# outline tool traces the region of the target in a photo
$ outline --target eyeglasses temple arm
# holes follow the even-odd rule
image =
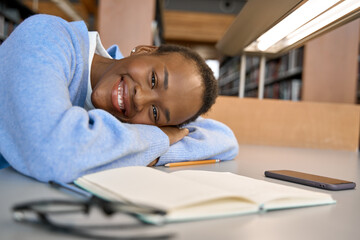
[[[69,184],[59,182],[55,181],[49,181],[48,183],[53,187],[59,189],[66,189],[66,190],[77,194],[82,196],[83,197],[87,197],[85,198],[89,199],[93,197],[93,194],[90,193],[77,187],[73,186]]]

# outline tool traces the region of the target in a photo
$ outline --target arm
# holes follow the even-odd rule
[[[180,141],[172,145],[166,153],[161,156],[157,164],[158,165],[163,165],[169,162],[176,162],[190,160],[215,159],[226,160],[232,160],[238,153],[238,143],[232,131],[225,125],[217,121],[210,119],[206,119],[199,117],[196,121],[184,126],[189,129],[189,134]]]
[[[169,139],[159,128],[152,126],[124,124],[105,111],[97,109],[88,112],[81,107],[86,96],[86,83],[88,76],[88,53],[87,30],[84,26],[72,25],[55,17],[43,16],[36,16],[22,23],[0,47],[0,57],[2,61],[0,68],[0,98],[2,115],[0,121],[0,152],[13,168],[24,174],[42,181],[55,180],[65,182],[70,182],[82,175],[111,168],[135,165],[146,165],[159,156],[167,151],[169,144]]]

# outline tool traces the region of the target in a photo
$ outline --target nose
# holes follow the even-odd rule
[[[136,110],[138,111],[142,111],[144,107],[148,106],[154,103],[156,99],[156,95],[154,90],[153,92],[151,88],[147,89],[142,88],[140,85],[136,85],[134,89],[134,96],[133,100],[135,107]]]

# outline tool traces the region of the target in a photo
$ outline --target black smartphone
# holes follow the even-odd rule
[[[289,170],[272,170],[270,171],[265,171],[265,176],[268,177],[287,181],[301,184],[319,188],[330,190],[341,190],[352,189],[357,185],[353,182],[337,179],[316,175],[300,172]]]

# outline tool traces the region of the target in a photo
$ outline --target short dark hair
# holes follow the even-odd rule
[[[179,125],[184,125],[193,121],[197,119],[201,115],[209,111],[209,110],[214,103],[218,94],[218,90],[217,81],[214,76],[213,72],[202,57],[198,53],[191,49],[187,47],[178,45],[168,44],[164,44],[159,46],[157,50],[153,53],[156,54],[179,53],[186,59],[192,60],[196,65],[198,72],[201,76],[204,87],[203,95],[202,98],[203,102],[201,107],[197,113],[193,116]]]

